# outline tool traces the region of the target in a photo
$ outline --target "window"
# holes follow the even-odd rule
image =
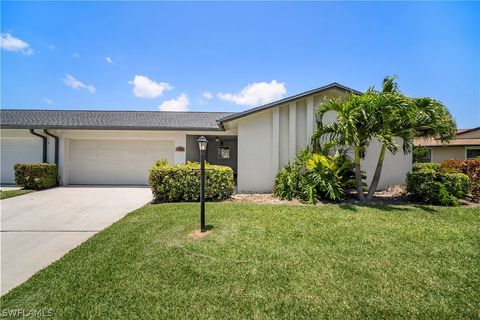
[[[217,158],[220,159],[229,159],[230,157],[230,149],[229,147],[221,146],[219,147],[218,148],[218,153]]]
[[[466,149],[466,159],[468,160],[472,159],[476,159],[476,158],[480,157],[480,147],[469,147],[467,148]]]
[[[432,149],[430,148],[426,148],[426,153],[423,157],[418,160],[419,162],[424,163],[431,162],[432,156]]]

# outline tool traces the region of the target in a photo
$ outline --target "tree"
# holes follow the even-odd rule
[[[378,186],[387,148],[392,154],[396,154],[399,148],[395,138],[398,137],[402,139],[403,143],[403,150],[406,154],[411,151],[411,144],[408,142],[413,140],[413,130],[409,130],[413,125],[415,115],[412,100],[403,95],[400,91],[398,85],[395,81],[397,76],[385,77],[382,84],[382,92],[378,92],[372,87],[366,92],[376,97],[372,100],[375,105],[371,108],[375,110],[376,126],[374,130],[374,135],[382,144],[376,168],[367,195],[367,200],[371,200]]]
[[[375,96],[371,101],[376,105],[371,108],[375,113],[377,118],[373,136],[375,136],[382,144],[375,172],[371,182],[367,196],[367,200],[371,200],[378,186],[387,148],[393,155],[400,149],[394,138],[401,138],[403,152],[408,153],[412,151],[413,147],[413,139],[416,137],[433,137],[438,139],[445,143],[454,138],[456,131],[456,126],[452,116],[444,105],[435,99],[425,97],[421,98],[410,98],[402,94],[396,81],[396,75],[383,79],[382,92],[375,91],[374,88],[369,89],[368,94]]]
[[[375,138],[382,144],[375,172],[367,194],[367,199],[372,199],[378,186],[385,157],[386,151],[396,154],[400,148],[398,138],[402,141],[402,151],[408,153],[412,151],[414,137],[435,137],[445,143],[455,137],[456,127],[453,118],[446,107],[437,100],[425,97],[419,98],[409,98],[401,92],[394,76],[384,78],[381,92],[377,91],[373,87],[368,90],[363,95],[349,94],[345,100],[333,99],[318,107],[317,115],[317,127],[311,139],[314,152],[318,152],[324,142],[343,146],[352,147],[354,152],[356,187],[359,201],[365,200],[362,182],[361,159],[365,154],[370,143]],[[336,122],[325,124],[323,122],[325,114],[332,111],[337,114]]]
[[[354,156],[356,187],[359,200],[365,200],[363,189],[361,165],[360,159],[365,152],[371,140],[372,131],[371,120],[370,118],[374,111],[372,108],[374,105],[371,100],[375,96],[370,94],[359,95],[353,94],[349,94],[346,100],[336,99],[330,100],[319,106],[316,117],[317,127],[311,139],[314,153],[322,149],[322,143],[334,144],[342,146],[353,147]],[[324,117],[327,112],[335,112],[338,118],[335,122],[323,124]]]

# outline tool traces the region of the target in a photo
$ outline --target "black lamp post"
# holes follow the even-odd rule
[[[206,231],[205,220],[205,154],[207,147],[208,141],[204,136],[200,136],[197,140],[199,146],[200,154],[200,191],[201,213],[201,225],[200,229],[201,233]]]

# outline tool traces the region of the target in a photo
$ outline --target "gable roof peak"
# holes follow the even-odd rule
[[[339,89],[343,91],[350,92],[355,94],[362,95],[363,93],[357,90],[348,87],[343,85],[336,82],[334,82],[327,85],[310,90],[294,95],[263,105],[246,110],[242,112],[236,113],[222,118],[217,121],[221,124],[225,122],[231,121],[262,111],[290,102],[294,100],[300,99],[310,95],[314,94],[330,89],[335,88]]]

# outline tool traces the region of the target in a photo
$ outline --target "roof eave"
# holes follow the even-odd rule
[[[456,133],[457,136],[460,135],[470,132],[480,129],[480,127],[476,127],[474,128],[466,129],[466,130],[459,132]]]
[[[147,131],[223,131],[225,130],[219,127],[217,128],[207,127],[209,128],[201,127],[187,127],[183,128],[175,127],[116,127],[94,126],[69,126],[47,125],[41,125],[43,126],[35,125],[2,125],[0,128],[3,129],[49,129],[72,130],[124,130]]]

